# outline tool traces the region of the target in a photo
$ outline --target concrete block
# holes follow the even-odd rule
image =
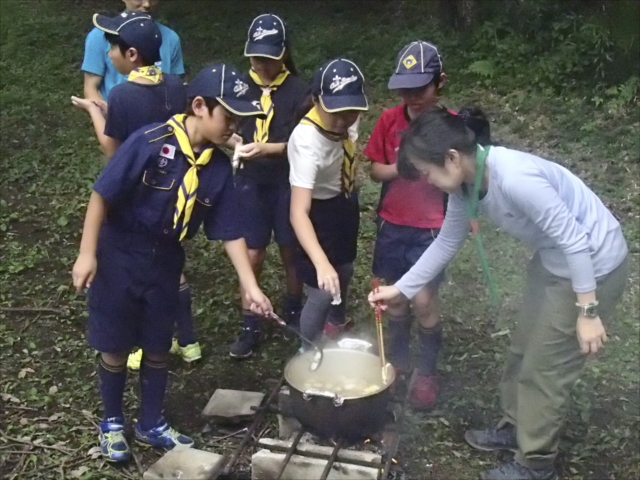
[[[143,474],[143,480],[167,480],[171,479],[190,480],[207,480],[212,472],[224,458],[221,455],[191,448],[181,447],[175,447],[164,455]]]
[[[316,480],[321,477],[327,462],[326,460],[293,455],[280,480]],[[252,480],[273,480],[277,475],[285,457],[285,453],[277,453],[265,449],[259,451],[252,456]],[[335,462],[329,474],[328,480],[377,480],[379,476],[379,468],[358,466],[345,463]]]
[[[251,407],[259,407],[264,397],[264,393],[221,389],[217,389],[212,396],[202,412],[203,415],[221,418],[232,419],[243,419],[252,416],[256,413]]]
[[[360,451],[346,448],[342,448],[338,453],[337,460],[344,462],[355,461],[366,462],[370,462],[378,464],[382,464],[382,459],[381,455],[373,452],[365,451]],[[330,457],[334,447],[324,446],[300,442],[297,447],[298,452],[315,454]],[[258,441],[258,446],[267,449],[280,450],[289,448],[292,442],[268,438],[263,438]]]

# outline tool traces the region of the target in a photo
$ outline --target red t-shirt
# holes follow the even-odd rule
[[[444,195],[442,191],[430,184],[423,177],[416,181],[410,181],[399,177],[388,183],[387,191],[383,198],[379,214],[383,219],[394,224],[422,228],[441,228],[444,218]],[[400,143],[402,132],[409,128],[409,120],[405,110],[405,105],[399,105],[383,112],[375,126],[363,154],[373,162],[385,164],[395,164]]]

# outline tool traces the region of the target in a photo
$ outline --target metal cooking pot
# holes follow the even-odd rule
[[[390,418],[387,408],[390,397],[389,389],[395,378],[395,371],[389,363],[385,366],[386,378],[383,382],[380,357],[368,351],[369,343],[357,340],[349,339],[340,342],[340,347],[323,348],[323,360],[318,369],[310,372],[310,366],[313,361],[314,351],[308,351],[294,357],[285,367],[285,378],[291,388],[291,407],[293,415],[308,431],[322,437],[337,440],[358,441],[380,431]]]

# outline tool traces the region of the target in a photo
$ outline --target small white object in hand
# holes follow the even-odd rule
[[[339,291],[334,294],[333,295],[333,299],[331,303],[333,305],[339,305],[341,302],[341,295]]]
[[[234,133],[234,137],[236,136],[241,139],[236,143],[232,160],[232,166],[234,170],[238,168],[242,168],[242,165],[240,161],[242,154],[239,149],[243,146],[241,138],[235,134]]]

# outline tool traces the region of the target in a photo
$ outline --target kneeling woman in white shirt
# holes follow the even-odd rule
[[[360,113],[369,109],[364,90],[364,78],[358,67],[349,60],[337,59],[329,62],[315,73],[312,92],[313,105],[293,131],[288,142],[288,156],[290,164],[291,202],[290,217],[299,245],[296,259],[298,275],[307,288],[307,300],[300,315],[301,333],[311,340],[317,339],[323,331],[327,317],[336,325],[344,325],[347,287],[353,272],[359,224],[359,209],[355,183],[355,141],[357,137],[357,124]]]
[[[483,450],[512,450],[516,452],[515,460],[483,473],[480,477],[486,480],[544,480],[555,478],[554,461],[558,450],[559,432],[563,422],[563,410],[589,353],[597,352],[607,339],[605,328],[623,292],[627,276],[628,251],[619,223],[599,199],[583,182],[562,166],[527,153],[500,147],[480,148],[462,119],[441,109],[424,113],[413,122],[401,143],[398,161],[398,172],[406,177],[421,175],[450,195],[444,224],[437,238],[408,273],[392,286],[382,287],[379,293],[368,295],[372,306],[403,295],[410,298],[433,279],[459,252],[471,228],[477,229],[476,215],[479,211],[501,229],[528,244],[536,252],[528,268],[524,300],[512,339],[500,388],[503,417],[497,428],[468,431],[465,436],[470,445]]]

